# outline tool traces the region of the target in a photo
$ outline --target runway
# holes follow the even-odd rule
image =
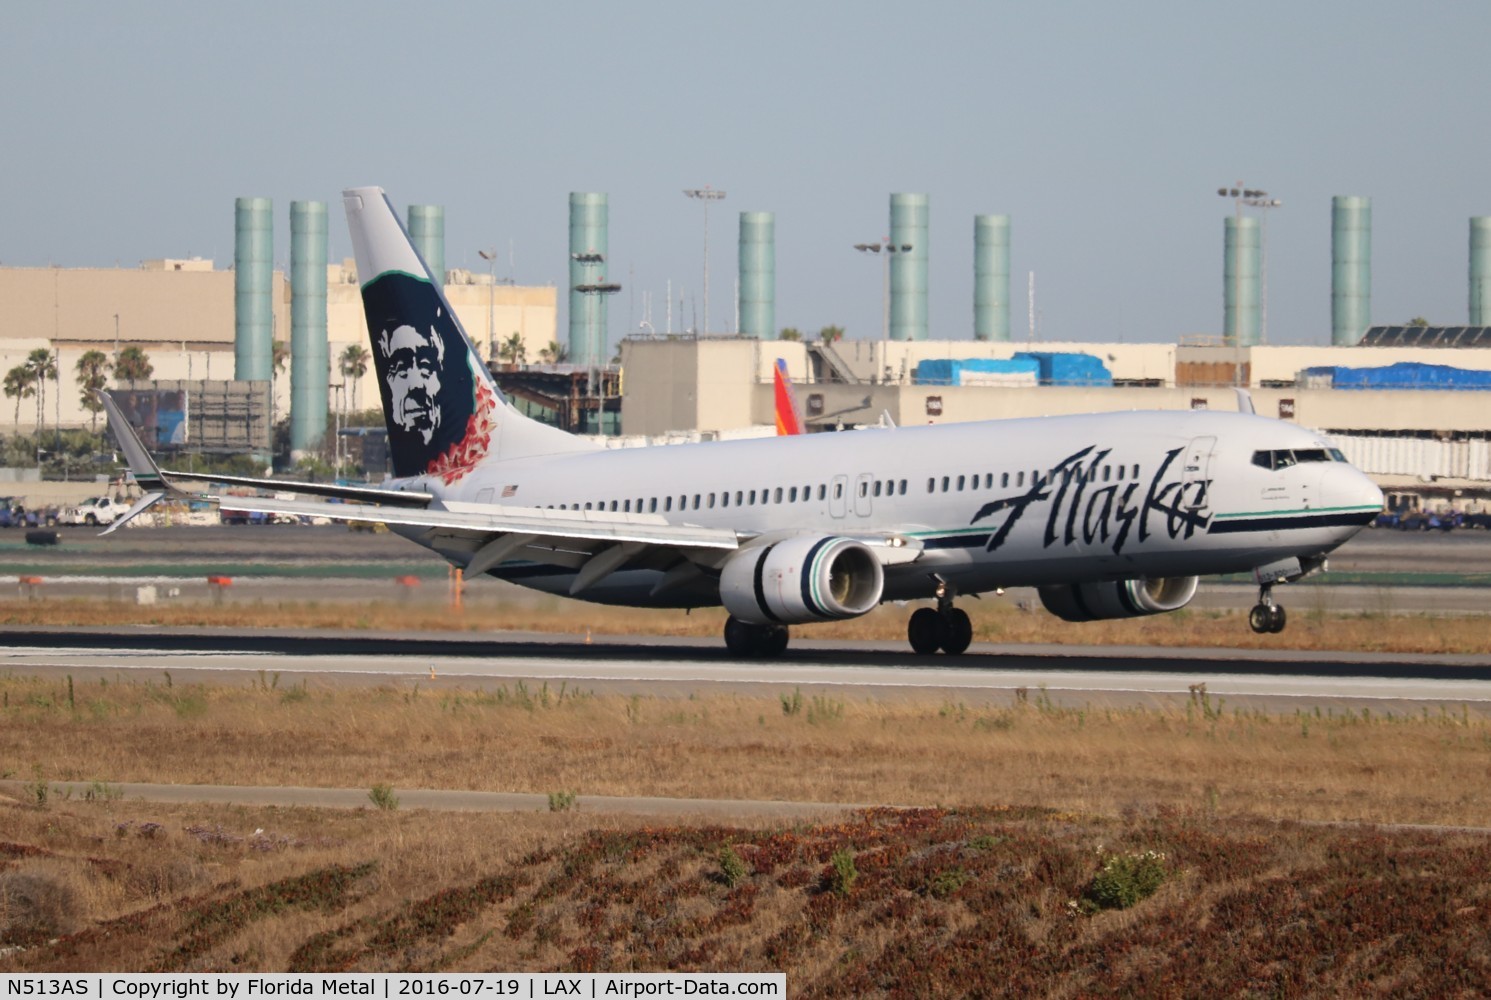
[[[0,629],[0,668],[18,674],[120,677],[156,681],[169,672],[173,683],[255,683],[268,674],[316,683],[371,686],[393,684],[475,688],[522,683],[630,695],[682,696],[710,693],[770,694],[796,688],[859,698],[941,698],[1006,704],[1017,698],[1043,698],[1061,706],[1153,704],[1193,698],[1198,690],[1232,704],[1282,712],[1324,704],[1413,713],[1432,706],[1463,705],[1491,715],[1491,657],[1112,647],[976,645],[963,657],[915,656],[890,643],[807,640],[796,643],[784,659],[768,661],[735,659],[709,639],[596,639],[523,633],[476,637],[207,629]]]

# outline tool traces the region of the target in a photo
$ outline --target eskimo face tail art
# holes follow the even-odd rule
[[[377,275],[362,288],[395,476],[438,475],[448,486],[464,476],[489,453],[495,428],[496,398],[466,342],[430,282],[403,273],[389,272]]]

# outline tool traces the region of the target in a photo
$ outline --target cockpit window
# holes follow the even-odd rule
[[[1345,462],[1347,458],[1337,449],[1313,448],[1315,449],[1297,449],[1261,450],[1254,453],[1252,459],[1253,464],[1265,469],[1277,470],[1289,467],[1298,463],[1329,462],[1333,461]]]

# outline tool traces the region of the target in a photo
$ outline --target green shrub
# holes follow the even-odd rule
[[[1140,853],[1107,855],[1100,870],[1093,878],[1084,893],[1085,908],[1089,912],[1110,909],[1125,909],[1133,906],[1154,893],[1164,882],[1168,874],[1165,865],[1166,856],[1162,853],[1151,850]]]
[[[832,870],[829,881],[829,888],[836,894],[842,896],[848,895],[858,877],[858,873],[855,864],[853,851],[847,848],[841,848],[833,853],[830,860]]]
[[[730,888],[734,888],[748,877],[749,871],[745,863],[732,846],[727,844],[720,849],[719,856],[720,876],[725,885]]]
[[[548,799],[548,807],[551,812],[563,812],[576,808],[577,793],[565,791],[549,792]]]
[[[385,811],[392,811],[398,809],[399,801],[391,786],[386,784],[377,784],[372,787],[368,797],[378,809]]]

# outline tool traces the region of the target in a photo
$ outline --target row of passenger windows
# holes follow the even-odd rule
[[[1347,462],[1344,454],[1337,448],[1327,449],[1299,449],[1261,450],[1254,453],[1251,463],[1265,469],[1278,470],[1302,463],[1315,462]]]
[[[843,482],[824,484],[690,494],[671,496],[548,505],[549,509],[570,510],[595,510],[628,513],[670,513],[676,511],[786,504],[826,500],[831,490],[834,500],[843,500],[845,486]],[[927,493],[995,489],[996,473],[931,476],[927,481]],[[1092,470],[1068,469],[1065,474],[1102,482],[1119,481],[1140,476],[1139,465],[1104,465]],[[860,498],[906,496],[908,489],[907,479],[859,480],[855,489]],[[1042,473],[1034,470],[1028,473],[1022,471],[997,474],[998,487],[1004,489],[1034,486]],[[1053,473],[1048,470],[1043,477],[1048,482]]]
[[[827,499],[830,491],[829,483],[803,486],[777,487],[758,490],[741,490],[670,496],[549,505],[549,509],[572,510],[597,510],[628,513],[667,513],[678,511],[797,503]],[[860,497],[906,495],[908,483],[903,479],[898,481],[893,480],[859,481],[857,491]],[[831,487],[834,500],[843,499],[845,483],[836,481]]]
[[[927,484],[927,493],[947,492],[995,488],[996,475],[992,473],[935,477],[929,477]],[[1069,468],[1063,471],[1068,478],[1075,477],[1082,481],[1098,482],[1123,481],[1128,478],[1140,478],[1140,468],[1137,464],[1131,465],[1122,464],[1114,466],[1106,465],[1093,469]],[[1049,482],[1055,471],[1041,472],[1035,469],[1028,474],[1023,470],[1012,473],[1006,472],[998,475],[999,489],[1024,488],[1028,483],[1033,487],[1038,481]]]

